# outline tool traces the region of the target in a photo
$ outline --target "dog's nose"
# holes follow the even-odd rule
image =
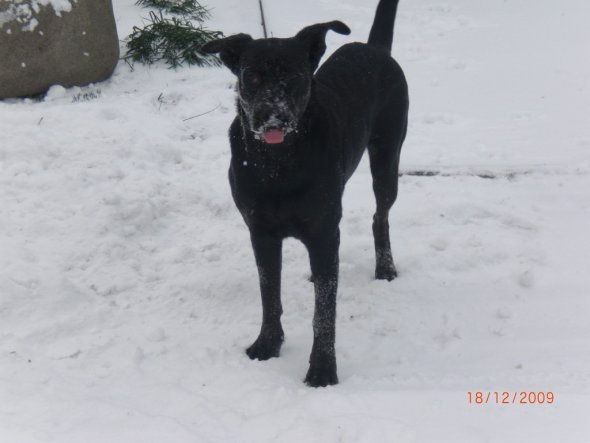
[[[280,121],[280,126],[283,127],[288,127],[292,125],[293,121],[293,119],[291,115],[283,114],[279,114],[276,116],[276,120]]]
[[[270,107],[272,108],[267,108],[259,112],[257,120],[266,125],[266,126],[279,127],[289,126],[292,120],[292,116],[287,112],[283,110]]]

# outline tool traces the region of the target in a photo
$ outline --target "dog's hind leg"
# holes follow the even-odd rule
[[[407,118],[392,120],[402,122],[398,124],[391,124],[391,114],[387,112],[388,120],[383,119],[383,124],[375,126],[369,145],[369,152],[370,164],[373,182],[373,188],[376,200],[376,211],[374,215],[372,228],[374,237],[376,259],[375,278],[390,281],[397,277],[397,273],[392,256],[389,231],[389,212],[397,197],[400,152],[405,136],[407,128]]]
[[[261,330],[257,340],[245,351],[251,359],[266,360],[272,357],[278,357],[284,339],[284,335],[280,319],[282,314],[281,295],[281,270],[282,238],[252,231],[251,232],[251,239],[259,274],[263,314]]]

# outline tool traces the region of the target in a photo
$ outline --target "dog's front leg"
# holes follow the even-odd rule
[[[251,239],[259,274],[263,316],[261,330],[258,338],[246,351],[250,359],[266,360],[272,357],[278,357],[284,339],[284,335],[280,319],[282,312],[281,297],[280,299],[281,281],[282,238],[252,230]]]
[[[335,350],[335,335],[336,301],[338,282],[338,273],[339,259],[338,255],[339,243],[339,229],[337,228],[327,235],[307,241],[306,245],[309,252],[315,292],[315,310],[313,322],[314,339],[310,359],[310,366],[305,381],[309,386],[316,387],[338,384]]]

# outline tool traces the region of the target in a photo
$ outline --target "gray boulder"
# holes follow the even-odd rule
[[[119,43],[111,0],[0,0],[0,99],[11,97],[20,97],[44,92],[51,86],[57,84],[67,87],[84,85],[104,80],[110,77],[119,59]]]

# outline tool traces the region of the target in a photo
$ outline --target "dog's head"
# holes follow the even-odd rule
[[[302,29],[295,37],[283,39],[275,38],[254,40],[250,35],[239,34],[211,42],[203,46],[202,51],[206,53],[218,53],[223,63],[237,76],[238,82],[237,86],[239,103],[246,116],[246,123],[257,139],[262,140],[268,144],[283,144],[286,134],[296,130],[298,123],[306,108],[310,99],[313,74],[326,50],[325,37],[329,29],[348,36],[350,29],[339,20],[326,23],[316,24]]]

